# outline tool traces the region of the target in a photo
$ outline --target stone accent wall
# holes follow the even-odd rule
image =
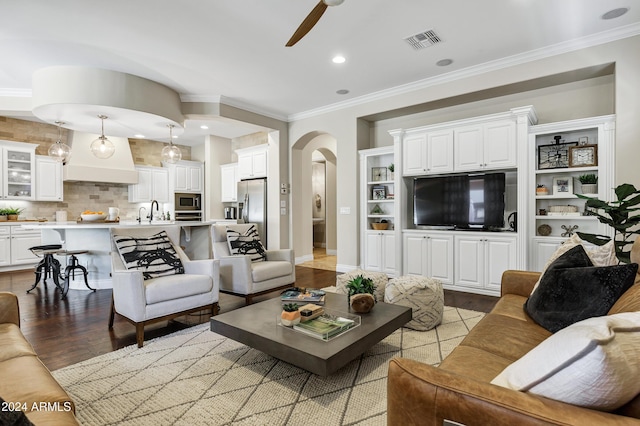
[[[121,219],[133,219],[137,217],[139,207],[144,206],[149,210],[149,203],[136,204],[128,202],[128,184],[80,182],[64,182],[64,202],[30,202],[22,201],[0,202],[1,207],[11,206],[25,208],[20,218],[44,218],[48,220],[54,220],[56,211],[61,210],[67,211],[68,220],[75,220],[81,212],[87,209],[106,212],[109,207],[119,207]],[[54,125],[5,117],[0,117],[0,139],[21,142],[38,144],[36,155],[46,155],[50,145],[56,142],[58,135],[58,128]],[[133,160],[136,165],[161,166],[161,151],[166,143],[142,139],[130,139],[129,143],[132,151]],[[179,145],[185,160],[191,160],[191,147]],[[62,129],[62,140],[66,142],[70,133],[67,129]]]

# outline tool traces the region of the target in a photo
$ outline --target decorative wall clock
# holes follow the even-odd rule
[[[538,146],[538,170],[560,168],[569,168],[569,150],[571,147],[578,146],[578,142],[566,142],[560,143],[561,136],[556,136],[553,138],[557,141],[551,144]]]
[[[569,167],[579,167],[596,166],[598,162],[597,157],[597,145],[593,144],[591,145],[586,145],[574,146],[569,148]]]

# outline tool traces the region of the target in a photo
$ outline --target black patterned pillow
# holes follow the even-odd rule
[[[231,255],[250,255],[252,262],[266,261],[266,253],[262,244],[257,230],[255,225],[251,225],[245,232],[239,231],[238,228],[231,226],[227,226],[227,241]]]
[[[128,269],[133,269],[141,271],[145,280],[163,276],[184,273],[184,267],[170,239],[164,230],[158,233],[147,237],[138,237],[122,235],[114,235],[114,241],[125,266]]]

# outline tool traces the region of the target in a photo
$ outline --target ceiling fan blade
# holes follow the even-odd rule
[[[328,6],[321,0],[320,1],[300,25],[295,32],[289,41],[287,42],[286,47],[290,47],[294,45],[306,35],[315,25],[319,20],[326,10]]]

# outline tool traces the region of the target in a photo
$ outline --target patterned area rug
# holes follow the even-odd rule
[[[210,331],[208,322],[146,343],[142,349],[135,345],[54,371],[53,375],[76,402],[78,419],[82,425],[292,425],[386,425],[386,381],[389,359],[399,356],[414,359],[437,366],[485,314],[446,306],[442,325],[425,333],[402,328],[331,376],[324,378],[310,373]]]

